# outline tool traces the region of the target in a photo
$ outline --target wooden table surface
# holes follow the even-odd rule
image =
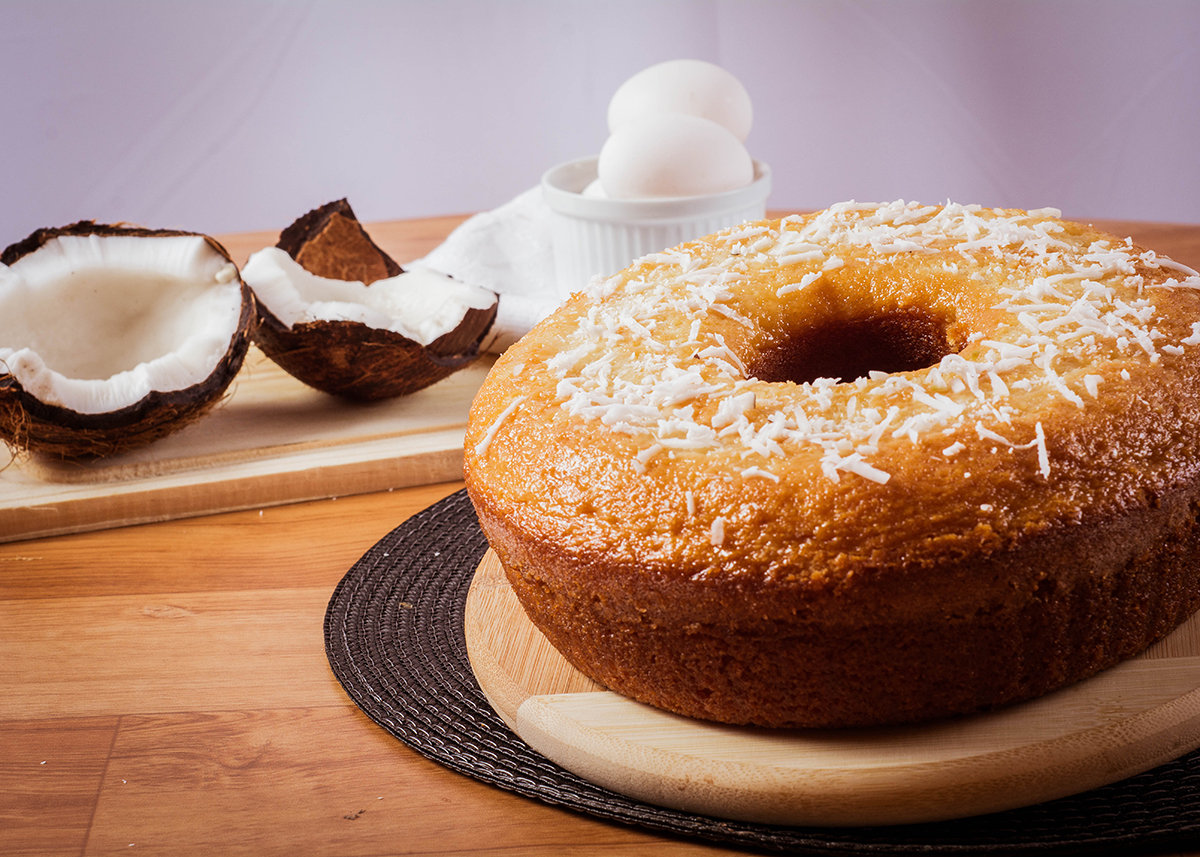
[[[522,798],[442,768],[399,743],[360,712],[337,683],[325,658],[322,628],[325,608],[337,582],[360,556],[404,519],[462,487],[452,483],[0,545],[0,855],[247,854],[689,855],[730,853],[731,849],[604,822]],[[371,235],[402,263],[434,248],[461,216],[370,225]],[[1200,226],[1105,222],[1106,227],[1200,269]],[[276,240],[273,232],[223,237],[236,260]]]

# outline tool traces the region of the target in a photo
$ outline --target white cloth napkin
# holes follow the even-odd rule
[[[556,286],[549,210],[539,186],[526,191],[499,208],[473,216],[458,226],[444,242],[424,257],[403,265],[406,269],[424,267],[446,274],[468,284],[492,290],[500,296],[495,323],[483,344],[483,350],[501,353],[559,305]]]

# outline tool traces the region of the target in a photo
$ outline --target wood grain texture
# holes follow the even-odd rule
[[[665,855],[705,855],[731,852],[706,843],[684,841],[599,821],[527,800],[453,773],[407,749],[353,706],[334,678],[324,657],[322,623],[328,597],[349,566],[402,520],[462,487],[459,482],[235,513],[0,545],[0,753],[0,854],[312,854],[633,855],[650,848]]]
[[[82,853],[119,721],[117,717],[86,717],[77,719],[56,719],[10,722],[0,722],[0,853],[16,855],[77,855]]]
[[[815,826],[906,824],[999,812],[1074,794],[1141,773],[1200,746],[1200,614],[1139,657],[1047,697],[981,715],[902,727],[843,730],[775,730],[710,723],[663,712],[608,691],[576,672],[530,623],[491,550],[477,570],[466,604],[466,639],[474,673],[495,711],[534,749],[589,781],[644,801],[703,814],[764,823]]]
[[[556,824],[561,811],[527,802],[463,777],[444,777],[436,765],[412,754],[351,706],[124,717],[109,763],[105,788],[92,825],[88,854],[128,853],[129,842],[136,843],[136,853],[155,853],[286,854],[372,855],[396,853],[475,853],[485,836],[495,843],[522,842],[521,853],[553,853],[568,842]],[[586,819],[576,830],[573,844],[601,849],[622,838],[620,831]],[[465,804],[476,807],[469,815],[461,814]]]
[[[331,588],[362,553],[405,519],[462,487],[454,482],[277,507],[61,537],[0,544],[0,603],[31,598],[49,603],[58,598],[139,595],[168,592],[235,592],[281,588]]]
[[[181,592],[95,598],[64,598],[51,601],[0,602],[0,659],[6,663],[3,676],[23,689],[0,700],[0,719],[54,718],[127,713],[193,711],[212,707],[227,710],[254,708],[265,694],[279,705],[336,704],[345,696],[329,673],[323,647],[322,620],[330,592],[323,588],[201,593]],[[57,618],[65,614],[72,616],[71,627],[63,628]],[[132,706],[128,689],[137,688]]]

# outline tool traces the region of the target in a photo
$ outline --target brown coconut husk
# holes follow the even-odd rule
[[[134,405],[106,413],[84,414],[39,400],[6,371],[0,371],[0,436],[15,456],[24,450],[62,459],[80,459],[106,457],[135,449],[160,439],[200,419],[220,401],[244,362],[256,322],[255,300],[249,288],[241,282],[242,306],[238,327],[223,358],[205,380],[178,391],[153,391]],[[224,258],[233,261],[223,246],[211,237],[184,231],[147,229],[142,227],[81,221],[64,227],[39,229],[25,239],[6,248],[0,258],[6,266],[36,250],[59,235],[132,235],[141,237],[200,236]]]
[[[402,272],[401,266],[375,244],[354,214],[345,198],[326,204],[305,214],[282,232],[276,246],[286,252],[299,264],[311,273],[327,278],[348,281],[360,281],[367,285],[378,280],[396,276]]]
[[[480,356],[480,346],[496,317],[498,301],[486,310],[470,308],[456,328],[425,346],[394,331],[378,329],[354,321],[313,321],[289,327],[260,303],[255,341],[264,354],[298,380],[323,392],[360,400],[371,401],[402,396],[430,386],[473,362]],[[370,283],[402,273],[403,269],[370,239],[344,198],[308,212],[283,231],[277,245],[310,273],[329,278]]]
[[[288,327],[260,304],[256,342],[261,350],[287,372],[308,385],[327,393],[365,401],[372,401],[410,394],[431,385],[470,364],[479,357],[479,343],[494,321],[497,304],[486,310],[470,309],[458,327],[426,346],[392,331],[374,328],[353,321],[312,321]]]

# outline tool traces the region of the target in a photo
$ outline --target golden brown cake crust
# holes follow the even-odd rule
[[[1137,653],[1200,607],[1200,482],[1193,440],[1200,428],[1200,278],[1138,246],[1046,213],[895,204],[835,207],[819,214],[742,226],[645,259],[574,298],[499,359],[472,407],[464,474],[483,527],[531,618],[579,669],[617,691],[689,716],[776,726],[837,726],[910,721],[977,710],[1041,694]]]

